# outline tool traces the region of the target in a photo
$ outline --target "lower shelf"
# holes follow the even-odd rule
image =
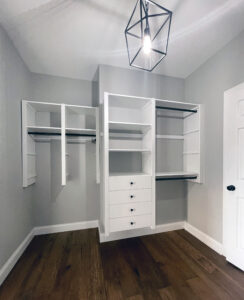
[[[157,172],[156,175],[156,179],[157,181],[164,180],[175,180],[192,179],[197,179],[198,175],[196,172],[189,172],[181,171],[177,171],[175,172]]]

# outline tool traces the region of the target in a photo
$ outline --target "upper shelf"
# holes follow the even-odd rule
[[[66,128],[66,134],[72,134],[76,135],[75,134],[79,135],[80,134],[89,136],[90,135],[96,135],[96,131],[95,129],[91,129],[77,128]]]
[[[54,133],[57,134],[61,134],[61,128],[57,127],[52,127],[36,126],[29,126],[27,127],[28,133],[45,133],[50,134]]]
[[[162,100],[156,99],[156,107],[167,107],[173,109],[185,111],[183,110],[197,110],[199,105],[197,104],[190,103],[178,102],[179,101]]]
[[[116,130],[136,131],[143,131],[143,132],[151,128],[151,124],[138,123],[120,122],[116,122],[110,121],[109,124],[109,129]]]

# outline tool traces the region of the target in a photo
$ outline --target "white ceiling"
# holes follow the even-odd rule
[[[124,67],[128,67],[128,61],[125,43],[124,30],[136,1],[134,0],[0,0],[0,21],[8,33],[26,64],[32,72],[75,78],[91,80],[99,64],[106,64]],[[230,41],[244,29],[244,0],[156,0],[163,6],[173,11],[173,17],[168,54],[155,71],[155,73],[184,78],[188,76],[210,57]]]

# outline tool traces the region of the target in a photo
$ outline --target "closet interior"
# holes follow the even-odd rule
[[[104,102],[99,108],[95,107],[28,101],[22,101],[22,143],[23,165],[23,187],[36,183],[38,171],[36,167],[36,142],[50,142],[56,139],[60,145],[60,151],[56,151],[55,155],[61,156],[56,159],[61,163],[60,171],[61,185],[65,186],[70,177],[72,171],[69,167],[69,144],[91,142],[96,143],[96,183],[100,183],[100,232],[104,232],[106,236],[114,232],[146,227],[154,228],[156,223],[155,218],[156,205],[155,194],[155,181],[176,180],[190,180],[197,183],[202,182],[201,165],[201,109],[200,105],[195,104],[116,94],[105,92],[104,97]]]

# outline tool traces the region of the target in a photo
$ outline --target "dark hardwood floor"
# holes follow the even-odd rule
[[[217,299],[244,299],[244,273],[226,262],[224,258],[213,251],[188,233],[183,230],[99,244],[98,239],[98,233],[96,229],[90,229],[71,232],[54,234],[35,237],[0,289],[0,299],[6,300],[13,299],[111,299],[128,299],[132,300],[151,299],[172,299],[189,300],[200,299],[208,300]]]

